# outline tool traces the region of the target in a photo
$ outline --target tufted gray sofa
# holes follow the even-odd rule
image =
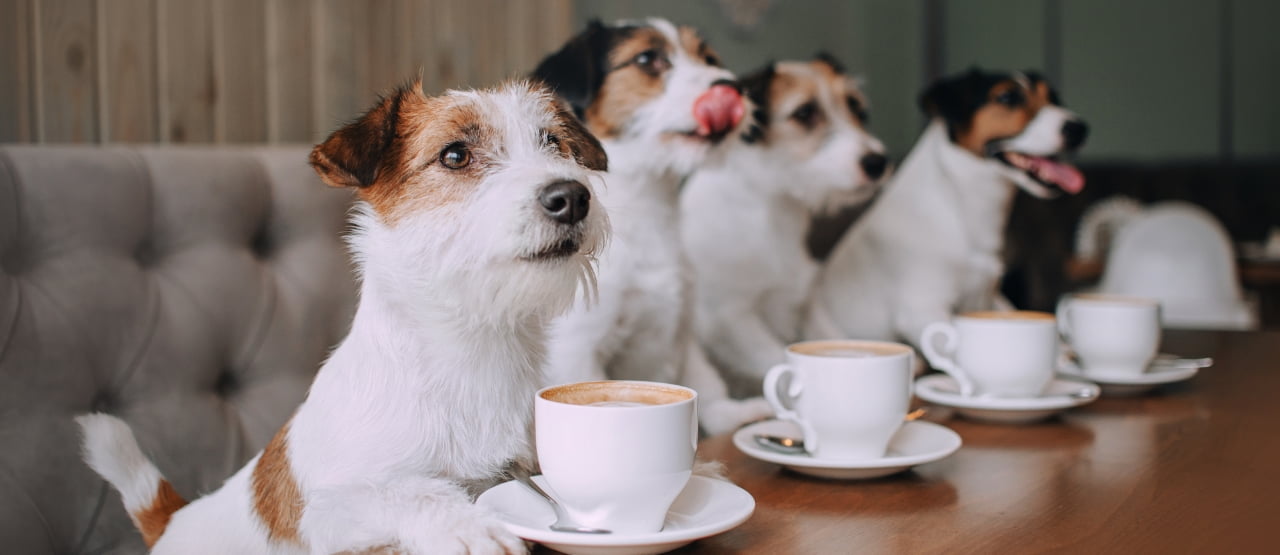
[[[351,198],[347,192],[323,186],[306,164],[305,148],[78,147],[0,145],[0,554],[140,553],[145,549],[122,508],[118,494],[80,462],[74,415],[99,410],[120,416],[131,424],[142,446],[181,494],[189,499],[213,489],[262,447],[297,406],[327,350],[345,334],[354,306],[355,286],[341,235]]]

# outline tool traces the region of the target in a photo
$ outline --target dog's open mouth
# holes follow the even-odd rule
[[[1077,168],[1065,162],[1052,158],[1032,155],[1011,151],[1001,151],[994,154],[994,157],[1009,166],[1020,170],[1043,185],[1055,187],[1067,193],[1076,194],[1083,189],[1085,181],[1083,176]]]
[[[578,238],[570,237],[551,244],[532,254],[524,256],[524,259],[532,261],[541,261],[561,259],[571,256],[579,252],[580,246],[580,242]]]

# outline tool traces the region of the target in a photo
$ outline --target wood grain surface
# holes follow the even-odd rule
[[[1280,332],[1169,332],[1162,349],[1183,356],[1213,356],[1217,364],[1184,383],[1168,385],[1136,398],[1105,398],[1040,424],[1013,426],[970,422],[932,408],[929,417],[957,431],[965,443],[954,456],[898,475],[870,481],[833,481],[806,477],[742,455],[725,435],[702,441],[699,457],[724,461],[731,479],[756,497],[756,513],[741,527],[683,548],[678,553],[826,554],[831,553],[1275,553],[1272,538],[1280,522],[1280,442],[1276,428],[1280,418]]]

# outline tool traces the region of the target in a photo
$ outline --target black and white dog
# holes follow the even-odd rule
[[[1061,191],[1074,194],[1085,186],[1082,174],[1056,157],[1081,147],[1088,128],[1078,116],[1060,105],[1056,94],[1043,79],[1032,73],[993,73],[975,69],[934,83],[921,97],[921,107],[933,119],[880,198],[867,214],[840,240],[819,277],[804,333],[810,338],[847,337],[906,341],[915,345],[927,324],[948,319],[953,313],[998,308],[1001,303],[996,289],[1004,268],[1000,258],[1004,228],[1017,186],[1038,197],[1050,197]]]

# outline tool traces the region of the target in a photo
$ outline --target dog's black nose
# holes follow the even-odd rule
[[[870,153],[863,156],[860,160],[860,164],[867,177],[873,180],[877,179],[883,175],[888,165],[888,160],[883,154],[875,153]]]
[[[1062,133],[1065,148],[1069,150],[1073,150],[1081,146],[1087,137],[1088,133],[1088,126],[1084,122],[1076,120],[1071,120],[1064,123],[1061,133]]]
[[[579,222],[587,216],[589,210],[590,192],[583,184],[576,181],[563,180],[552,183],[544,187],[537,197],[547,216],[561,223],[572,224]]]

